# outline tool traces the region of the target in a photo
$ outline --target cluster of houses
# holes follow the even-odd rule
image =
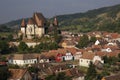
[[[78,69],[74,67],[69,69],[64,67],[60,65],[59,66],[55,66],[47,65],[47,68],[45,67],[47,62],[47,64],[56,63],[60,64],[61,62],[74,61],[78,61],[77,66],[89,67],[90,62],[92,62],[97,67],[101,68],[104,63],[103,56],[114,57],[112,56],[117,57],[120,51],[120,38],[119,40],[120,35],[116,33],[98,32],[91,32],[86,34],[90,37],[93,36],[94,36],[98,39],[91,45],[87,47],[82,49],[79,49],[74,45],[78,44],[79,38],[83,35],[81,34],[72,34],[68,32],[64,32],[64,31],[62,32],[63,38],[62,42],[59,44],[62,45],[63,48],[60,48],[56,50],[52,50],[45,52],[40,53],[42,54],[37,53],[29,54],[14,54],[9,56],[8,59],[8,63],[10,64],[14,64],[20,66],[31,66],[35,65],[40,68],[42,66],[40,73],[39,71],[40,78],[45,78],[45,76],[53,73],[57,73],[63,71],[72,76],[77,76],[72,79],[75,80],[84,80],[84,74],[78,70]],[[111,76],[106,76],[108,77],[105,77],[101,80],[109,80],[108,78]],[[28,76],[28,72],[26,70],[26,72]],[[72,73],[73,71],[77,71],[73,73]],[[14,70],[9,70],[12,71],[14,72]]]
[[[92,44],[91,44],[85,48],[81,49],[77,48],[76,45],[77,45],[79,40],[81,39],[79,38],[85,34],[81,33],[76,33],[74,34],[70,32],[66,31],[61,31],[61,34],[63,38],[61,42],[58,44],[63,48],[60,48],[56,50],[52,50],[40,53],[26,54],[13,54],[9,56],[8,57],[8,64],[17,65],[21,67],[24,66],[31,67],[31,66],[39,68],[39,70],[38,77],[39,75],[40,79],[44,79],[47,75],[51,75],[51,74],[60,72],[64,72],[69,76],[74,76],[73,79],[74,80],[84,80],[84,73],[77,69],[73,64],[71,66],[73,67],[68,68],[67,64],[63,64],[61,65],[62,62],[76,61],[79,63],[75,64],[78,66],[89,67],[90,62],[91,62],[97,67],[101,68],[104,63],[103,56],[114,57],[112,56],[117,57],[120,52],[120,34],[116,33],[100,32],[99,31],[86,33],[87,36],[88,34],[89,39],[93,36],[97,38],[96,42]],[[23,18],[21,25],[21,28],[20,35],[23,35],[23,38],[32,39],[35,37],[33,36],[40,37],[46,33],[45,31],[46,27],[46,20],[42,14],[40,13],[34,13],[32,18],[29,19],[27,23]],[[30,74],[27,69],[9,69],[9,70],[12,74],[12,76],[7,80],[32,80],[34,77],[34,80],[36,80],[36,76],[31,76],[31,72]],[[34,46],[40,43],[38,43],[33,42],[32,44],[31,42],[26,44],[29,46]],[[111,76],[106,76],[108,77],[103,77],[103,79],[101,80],[108,80],[112,79]],[[58,22],[56,18],[55,17],[53,25],[58,26]],[[12,42],[12,44],[18,45],[18,43]],[[117,77],[119,77],[120,74],[118,74],[117,73]],[[3,64],[2,61],[0,64]],[[119,78],[115,79],[117,80]],[[116,76],[116,75],[112,75],[115,76]]]

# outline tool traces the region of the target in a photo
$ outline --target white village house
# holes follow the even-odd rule
[[[71,52],[67,51],[63,57],[63,60],[67,61],[70,60],[74,60],[74,57]]]
[[[80,58],[81,56],[82,58],[82,52],[77,52],[72,56],[74,56],[74,60],[79,60]]]
[[[38,57],[32,54],[15,54],[9,58],[8,62],[9,64],[13,64],[21,66],[33,64],[36,64],[38,61]]]
[[[86,54],[85,52],[79,60],[79,64],[80,66],[89,67],[90,62],[94,63],[93,64],[97,61],[101,62],[99,63],[104,63],[104,62],[101,58],[100,56],[96,55],[95,54],[95,53],[90,52],[86,52]]]

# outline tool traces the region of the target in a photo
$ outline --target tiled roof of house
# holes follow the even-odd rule
[[[15,54],[11,57],[15,60],[24,60],[31,59],[35,59],[39,58],[39,56],[32,54]]]
[[[116,50],[120,48],[116,45],[109,45],[111,46],[107,45],[104,45],[103,47],[104,49],[111,48],[109,49]]]
[[[103,79],[101,80],[120,80],[120,73],[118,74],[117,74],[109,76],[103,77]]]
[[[66,75],[69,76],[80,77],[84,76],[83,72],[75,68],[71,68],[73,69],[69,69],[65,71]]]
[[[114,57],[112,56],[117,57],[120,51],[120,50],[115,50],[115,51],[107,53],[108,52],[102,52],[100,51],[96,52],[96,55],[103,57],[103,56]]]
[[[48,58],[52,56],[56,57],[59,52],[61,54],[64,55],[67,53],[65,52],[69,52],[73,54],[74,54],[79,51],[78,49],[74,48],[60,48],[57,50],[49,50],[51,51],[41,53],[42,58],[43,57],[47,57]]]
[[[86,52],[84,53],[83,54],[81,58],[86,59],[88,59],[92,60],[94,58],[95,54],[96,53]]]
[[[111,38],[115,39],[119,37],[120,37],[120,35],[117,33],[111,33]]]
[[[14,80],[19,80],[17,79],[21,80],[21,79],[26,72],[28,70],[24,69],[9,69],[9,70],[11,74],[12,75],[8,78]]]

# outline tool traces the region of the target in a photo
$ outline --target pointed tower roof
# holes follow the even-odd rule
[[[46,21],[43,15],[41,14],[43,13],[34,13],[33,17],[35,21],[35,23],[38,24],[36,25],[40,27],[44,26],[44,24]]]
[[[29,17],[27,25],[28,24],[34,24],[34,21],[31,17],[30,19]]]
[[[58,26],[58,21],[56,17],[54,18],[54,22],[53,22],[55,26]]]
[[[25,27],[26,25],[25,20],[23,18],[21,22],[21,27]]]

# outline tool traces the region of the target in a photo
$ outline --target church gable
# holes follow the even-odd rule
[[[44,26],[46,22],[45,18],[44,17],[41,13],[34,13],[33,17],[35,21],[37,26],[40,27],[44,27]]]

